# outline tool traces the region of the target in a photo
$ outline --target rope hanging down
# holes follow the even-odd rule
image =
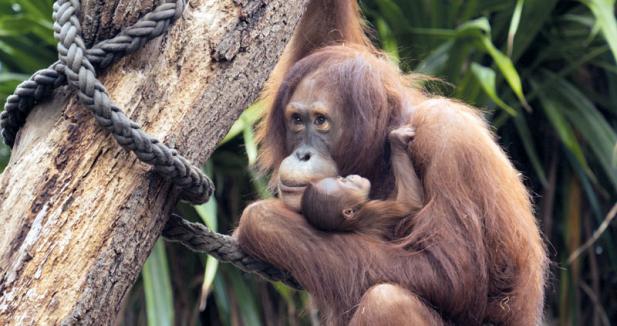
[[[27,117],[35,105],[49,96],[55,88],[66,84],[77,90],[80,103],[93,113],[98,124],[108,130],[122,147],[135,153],[140,160],[153,166],[155,170],[181,190],[182,198],[195,204],[206,202],[212,194],[214,187],[210,179],[181,155],[147,134],[118,107],[112,102],[105,88],[96,77],[95,67],[103,69],[116,60],[139,49],[149,40],[163,34],[171,23],[180,17],[185,7],[185,0],[163,3],[140,19],[137,23],[125,29],[115,37],[101,42],[87,50],[81,34],[81,27],[79,19],[80,0],[58,0],[53,5],[54,36],[58,42],[59,60],[45,69],[40,70],[17,87],[13,95],[8,97],[0,117],[0,126],[2,135],[6,144],[12,147],[17,133],[24,124]],[[283,281],[292,286],[298,287],[297,283],[285,273],[242,252],[233,238],[212,231],[201,225],[186,221],[174,214],[165,229],[165,236],[194,250],[208,252],[222,261],[230,263],[243,270],[256,273],[268,279]]]

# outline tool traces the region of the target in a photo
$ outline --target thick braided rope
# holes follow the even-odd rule
[[[181,15],[185,4],[184,0],[171,3],[164,3],[158,6],[151,12],[147,14],[132,26],[126,28],[113,38],[99,42],[91,48],[87,49],[86,56],[91,63],[98,69],[105,68],[118,59],[139,49],[148,41],[163,34],[169,25]],[[5,143],[12,147],[17,133],[23,126],[27,117],[34,105],[48,97],[55,88],[66,84],[66,77],[63,73],[65,67],[59,60],[47,68],[39,70],[27,80],[19,84],[13,94],[6,99],[4,110],[0,115],[0,125],[1,133]]]
[[[197,252],[204,252],[209,254],[221,261],[229,263],[246,272],[255,273],[269,280],[276,281],[281,281],[290,286],[297,289],[301,288],[297,281],[288,274],[263,261],[247,255],[240,249],[235,239],[229,236],[217,233],[209,229],[203,224],[190,222],[178,215],[172,214],[163,231],[163,236],[168,240],[174,242],[178,242],[190,249]]]
[[[78,16],[80,5],[80,0],[59,0],[54,3],[53,9],[54,27],[54,36],[58,42],[57,48],[60,61],[64,66],[63,72],[66,76],[69,85],[77,89],[79,101],[93,113],[97,122],[111,133],[119,144],[125,148],[134,152],[140,160],[153,166],[157,172],[174,183],[182,192],[183,198],[194,203],[201,203],[207,201],[213,191],[213,184],[201,171],[198,167],[193,166],[183,157],[173,150],[143,132],[139,126],[125,115],[111,100],[106,90],[97,78],[94,67],[86,55],[86,48],[81,35],[81,28]]]
[[[54,36],[59,41],[58,48],[60,60],[46,68],[37,72],[29,79],[20,84],[12,95],[7,98],[4,111],[0,115],[0,125],[5,142],[12,147],[16,134],[23,125],[27,116],[35,104],[50,95],[54,89],[67,83],[78,90],[79,99],[94,115],[99,124],[109,130],[118,142],[124,147],[132,151],[143,161],[154,166],[157,171],[172,181],[183,190],[184,198],[198,204],[207,201],[213,190],[213,184],[200,170],[174,151],[147,135],[116,106],[112,103],[104,87],[96,78],[94,67],[104,68],[120,57],[138,50],[147,41],[162,34],[174,20],[180,17],[185,5],[185,0],[161,4],[133,25],[127,28],[114,38],[100,42],[90,49],[86,49],[82,38],[78,16],[80,5],[78,0],[61,0],[54,3]],[[182,220],[179,216],[174,215],[166,229],[166,235],[169,240],[179,242],[194,250],[209,252],[214,256],[243,270],[255,273],[274,281],[280,280],[299,289],[297,282],[272,266],[248,256],[240,250],[233,238],[213,232],[202,226]]]

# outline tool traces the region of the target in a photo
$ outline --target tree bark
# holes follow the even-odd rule
[[[36,107],[18,137],[9,163],[0,180],[0,324],[30,325],[37,324],[112,324],[123,299],[134,282],[178,197],[172,187],[131,154],[118,146],[109,134],[97,126],[90,113],[78,103],[75,95],[65,88],[56,91],[53,99]],[[191,0],[182,18],[164,35],[147,43],[143,49],[113,65],[101,78],[113,100],[148,132],[173,147],[194,163],[202,164],[244,108],[254,101],[288,40],[306,5],[307,0]],[[83,0],[83,22],[86,40],[91,43],[109,37],[154,7],[154,2],[121,0],[107,1]]]

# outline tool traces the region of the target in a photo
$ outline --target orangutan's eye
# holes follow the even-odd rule
[[[302,118],[299,114],[295,113],[291,115],[291,122],[294,124],[299,125],[297,124],[302,124]]]
[[[321,115],[317,116],[314,123],[319,126],[320,126],[326,123],[327,122],[327,118],[325,116]]]
[[[329,131],[330,127],[330,122],[328,118],[324,115],[322,114],[317,114],[313,122],[313,125],[314,123],[316,129],[321,132],[325,132]]]

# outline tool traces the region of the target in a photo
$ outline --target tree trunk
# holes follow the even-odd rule
[[[177,199],[177,194],[172,187],[131,154],[117,145],[111,136],[96,124],[90,113],[78,103],[73,93],[61,88],[55,92],[53,99],[36,107],[18,137],[9,163],[0,180],[0,324],[112,324],[123,299],[134,282]],[[244,108],[254,100],[288,40],[306,5],[307,0],[191,0],[182,18],[164,35],[147,43],[142,50],[118,62],[102,75],[102,80],[116,103],[148,132],[173,147],[194,163],[202,164]],[[83,0],[83,23],[86,40],[91,43],[111,36],[154,7],[154,2],[121,0],[107,1]]]

